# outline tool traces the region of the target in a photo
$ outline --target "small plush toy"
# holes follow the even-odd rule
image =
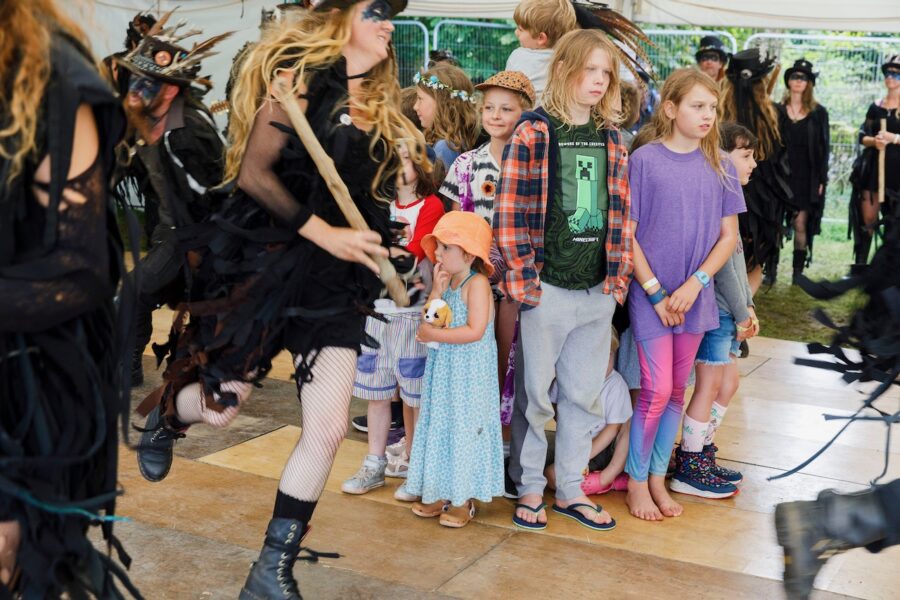
[[[430,324],[435,327],[442,328],[449,327],[452,320],[452,311],[448,304],[440,298],[436,298],[426,303],[424,307],[423,318],[425,322]],[[426,346],[437,349],[440,345],[440,342],[428,342]]]

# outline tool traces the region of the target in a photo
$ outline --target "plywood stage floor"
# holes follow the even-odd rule
[[[623,493],[614,492],[598,498],[620,524],[613,532],[595,533],[550,513],[550,525],[544,533],[519,532],[511,524],[512,502],[501,498],[480,507],[475,522],[458,531],[415,516],[391,495],[402,480],[388,479],[388,485],[363,496],[342,495],[339,484],[356,470],[366,452],[365,437],[352,429],[340,450],[306,543],[317,550],[341,552],[343,559],[299,564],[295,571],[306,599],[521,598],[781,598],[781,551],[776,542],[772,515],[777,502],[813,498],[822,489],[858,490],[881,471],[884,447],[884,427],[871,423],[854,424],[831,450],[798,475],[769,483],[767,478],[793,467],[814,452],[843,422],[822,420],[823,413],[848,414],[857,408],[862,390],[846,386],[836,373],[794,365],[793,357],[807,355],[802,344],[771,339],[753,339],[749,358],[740,361],[743,382],[716,440],[725,464],[741,470],[745,477],[741,493],[732,499],[713,501],[679,495],[686,508],[683,517],[650,524],[628,516]],[[299,434],[299,412],[288,357],[282,356],[262,389],[258,390],[231,428],[221,431],[195,426],[186,440],[178,441],[172,474],[162,483],[150,484],[140,477],[132,451],[122,449],[120,477],[125,493],[118,512],[132,520],[116,526],[120,537],[133,558],[132,578],[148,599],[235,599],[251,562],[256,557],[268,522],[281,469]],[[858,549],[836,557],[820,573],[814,598],[896,599],[900,547],[874,555]],[[133,394],[135,401],[158,384],[148,349],[145,359],[146,383]],[[162,339],[172,316],[167,310],[155,314],[155,340]],[[900,397],[896,390],[881,400],[893,412]],[[896,456],[887,480],[900,477],[900,463]],[[354,399],[351,414],[364,414],[366,403]]]

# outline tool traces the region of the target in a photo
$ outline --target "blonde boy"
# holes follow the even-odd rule
[[[505,71],[520,71],[526,74],[533,84],[539,103],[547,81],[547,72],[556,42],[565,34],[577,28],[575,10],[569,0],[522,0],[516,8],[514,14],[514,19],[517,27],[515,32],[521,46],[513,51],[508,59]]]

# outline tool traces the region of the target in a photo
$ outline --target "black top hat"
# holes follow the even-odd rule
[[[695,54],[695,60],[699,63],[701,55],[706,52],[716,52],[720,58],[720,62],[725,63],[728,61],[728,54],[725,49],[725,46],[722,40],[718,36],[708,35],[710,36],[705,36],[701,39],[699,48]]]
[[[174,10],[163,15],[142,40],[136,48],[123,56],[117,57],[115,62],[134,73],[183,87],[196,83],[202,85],[208,89],[212,87],[211,81],[198,77],[203,59],[217,53],[212,51],[214,46],[232,34],[232,32],[225,33],[196,44],[189,50],[179,45],[182,40],[202,33],[202,31],[193,29],[182,33],[178,32],[184,25],[183,21],[171,27],[165,27]]]
[[[314,10],[323,11],[337,8],[342,10],[351,7],[362,0],[309,0],[309,4]],[[386,0],[391,9],[390,18],[393,18],[407,7],[407,0]]]
[[[772,71],[775,64],[775,57],[770,57],[760,48],[751,48],[732,55],[726,71],[726,76],[731,80],[735,82],[744,81],[755,81],[760,79]]]
[[[888,68],[892,68],[900,71],[900,55],[896,54],[895,55],[889,56],[886,60],[881,66],[882,73],[886,74]]]
[[[818,73],[813,72],[813,65],[804,58],[802,58],[794,62],[793,66],[787,69],[784,74],[784,82],[787,87],[790,78],[793,73],[801,73],[805,74],[813,85],[815,84]]]

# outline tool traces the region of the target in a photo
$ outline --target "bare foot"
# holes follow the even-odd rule
[[[626,502],[632,515],[643,520],[654,521],[659,521],[663,520],[663,516],[650,493],[647,481],[639,482],[631,478],[628,480],[628,489],[626,497]]]
[[[521,520],[530,523],[547,523],[547,518],[546,511],[542,509],[536,512],[520,507],[516,509],[516,516]],[[518,499],[518,503],[535,508],[539,506],[543,503],[543,497],[538,494],[526,494]]]
[[[555,504],[561,508],[566,508],[574,504],[586,504],[589,506],[580,506],[573,509],[580,513],[586,518],[591,521],[598,524],[606,524],[611,522],[612,518],[607,511],[603,510],[598,511],[589,507],[596,505],[586,496],[581,496],[576,498],[567,500],[557,499]]]
[[[11,581],[15,571],[16,557],[20,539],[20,526],[17,520],[0,522],[0,586],[7,586]]]
[[[683,507],[671,498],[665,485],[665,476],[660,476],[650,475],[649,480],[649,492],[662,514],[668,517],[675,517],[680,516],[683,512]]]

